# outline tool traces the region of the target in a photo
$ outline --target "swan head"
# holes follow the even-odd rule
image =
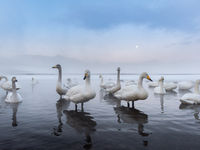
[[[85,74],[83,79],[85,80],[85,79],[90,77],[90,72],[91,71],[87,70],[86,69]]]
[[[161,78],[160,77],[159,81],[164,81],[164,77],[162,75]]]
[[[61,65],[59,64],[56,65],[51,68],[55,68],[60,69],[61,67]]]
[[[17,82],[17,81],[16,77],[12,77],[12,82]]]
[[[200,80],[196,80],[196,84],[200,84]]]
[[[148,74],[149,73],[143,72],[141,75],[142,78],[145,78],[151,81],[153,81]]]

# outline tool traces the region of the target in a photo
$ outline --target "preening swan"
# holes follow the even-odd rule
[[[83,111],[83,103],[89,101],[89,100],[94,98],[96,95],[96,94],[92,87],[91,88],[90,79],[90,72],[91,71],[87,70],[85,71],[85,75],[83,79],[85,80],[85,85],[78,85],[71,88],[70,88],[64,97],[64,99],[72,101],[74,104],[75,102],[75,108],[77,111],[77,104],[80,103],[81,103],[82,109]]]
[[[61,98],[63,94],[64,95],[65,95],[67,91],[67,89],[63,88],[62,83],[62,69],[60,64],[56,64],[58,65],[51,67],[53,68],[57,68],[58,70],[58,79],[56,88],[56,92],[60,95]]]
[[[17,83],[16,77],[13,77],[12,80],[12,92],[9,92],[5,100],[5,102],[12,103],[18,103],[22,101],[22,98],[18,92],[17,94],[16,87],[16,81]]]
[[[101,79],[100,83],[100,87],[104,89],[110,88],[114,86],[115,84],[112,82],[105,83],[104,84],[103,77],[100,73],[99,78]]]
[[[108,94],[113,94],[119,90],[121,89],[120,78],[120,67],[118,67],[117,70],[117,80],[116,84],[111,87],[107,88],[106,87],[106,92],[110,93]]]
[[[194,84],[193,83],[192,81],[181,81],[183,82],[179,82],[178,85],[179,89],[182,90],[188,90],[192,88]]]
[[[159,86],[154,88],[154,93],[157,94],[165,94],[166,92],[166,91],[163,85],[164,77],[163,76],[159,79],[158,84],[159,82]]]
[[[148,74],[145,72],[143,72],[139,77],[138,84],[137,86],[131,85],[133,86],[125,86],[120,89],[120,90],[115,93],[114,94],[115,97],[121,100],[123,100],[128,101],[126,102],[132,101],[132,105],[134,106],[134,101],[140,100],[144,100],[148,97],[148,93],[147,92],[143,87],[142,82],[143,84],[143,79],[145,78],[151,81],[152,81]],[[129,103],[128,104],[129,106]]]
[[[200,104],[200,93],[199,88],[200,80],[196,80],[195,84],[194,93],[187,93],[181,97],[180,101],[184,104]]]
[[[6,81],[4,81],[0,84],[1,88],[5,90],[7,92],[12,91],[12,82],[7,80],[9,79],[5,76],[0,76],[0,81],[4,79]],[[17,83],[16,85],[16,90],[19,90],[20,88],[20,87]]]

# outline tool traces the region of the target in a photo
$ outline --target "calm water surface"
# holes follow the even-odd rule
[[[180,150],[184,149],[189,150],[199,149],[200,145],[200,120],[199,116],[200,106],[188,106],[180,105],[179,98],[185,93],[180,91],[170,92],[163,96],[153,95],[153,89],[147,87],[144,80],[144,85],[150,94],[147,100],[135,102],[135,108],[127,108],[127,104],[116,100],[111,97],[105,95],[99,88],[99,80],[98,76],[92,76],[92,83],[97,93],[96,98],[84,104],[84,112],[80,112],[80,105],[78,113],[74,111],[74,104],[61,100],[55,91],[57,76],[34,76],[40,83],[32,87],[31,82],[32,76],[18,75],[17,78],[22,88],[19,91],[23,98],[23,102],[19,104],[7,104],[4,102],[5,96],[5,91],[0,90],[0,150],[5,150],[9,149],[18,150],[22,149],[35,150],[41,150],[46,149],[50,150],[91,149],[124,149],[128,150],[139,149],[153,149],[162,150],[175,149]],[[190,79],[194,80],[200,77],[199,75],[169,75],[164,77],[170,81],[177,81]],[[130,76],[126,75],[121,77],[123,81],[130,79],[136,80],[139,76]],[[71,76],[73,80],[83,83],[81,75]],[[115,79],[115,76],[105,76],[106,80]],[[151,77],[156,80],[160,77],[155,75]],[[65,82],[68,76],[64,77]]]

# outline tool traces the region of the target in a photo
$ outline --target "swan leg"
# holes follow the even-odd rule
[[[132,101],[132,108],[134,108],[134,101]]]
[[[75,104],[75,111],[77,111],[77,104]]]
[[[127,106],[129,109],[130,106],[129,102],[127,102]]]
[[[83,108],[83,103],[81,103],[81,111],[85,110]]]

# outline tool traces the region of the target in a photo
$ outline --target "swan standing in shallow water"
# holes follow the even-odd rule
[[[158,82],[159,86],[154,88],[154,93],[157,94],[165,94],[166,92],[166,91],[163,84],[164,79],[163,75],[159,80]]]
[[[124,100],[128,102],[128,107],[129,105],[129,101],[132,101],[132,105],[134,108],[134,101],[140,100],[144,100],[148,97],[148,93],[147,92],[143,87],[142,82],[143,84],[143,79],[145,78],[151,81],[152,81],[148,74],[145,72],[143,73],[139,76],[138,86],[137,84],[137,86],[131,85],[133,86],[126,86],[122,88],[114,94],[115,97],[121,100]]]
[[[190,90],[193,86],[193,82],[191,81],[183,81],[178,83],[179,89],[180,90]]]
[[[16,87],[16,81],[17,83],[16,77],[13,77],[12,80],[12,92],[9,92],[5,100],[5,102],[12,103],[18,103],[22,101],[22,98],[18,92],[17,94]]]
[[[7,93],[12,91],[12,82],[7,80],[9,79],[5,76],[0,76],[0,81],[4,79],[6,81],[4,81],[0,84],[1,88],[7,92]],[[20,88],[17,84],[16,86],[16,90],[19,90]]]
[[[101,79],[100,83],[100,87],[103,89],[105,89],[113,87],[115,84],[112,82],[104,83],[103,78],[103,77],[100,73],[99,78]]]
[[[194,93],[187,93],[181,97],[180,101],[184,104],[200,104],[200,93],[199,88],[200,80],[196,80],[195,85]]]
[[[106,92],[110,93],[108,94],[113,94],[119,90],[121,89],[120,78],[120,67],[118,67],[117,70],[117,83],[111,87],[106,88]]]
[[[92,88],[90,82],[90,72],[91,71],[87,70],[85,71],[85,75],[83,79],[85,80],[85,84],[84,86],[82,85],[78,85],[71,88],[70,88],[64,97],[64,99],[72,101],[74,104],[75,102],[75,108],[77,111],[77,104],[80,103],[81,103],[81,107],[83,111],[83,103],[89,101],[89,100],[94,98],[96,95],[95,91]]]
[[[60,96],[61,99],[63,94],[64,95],[65,95],[67,91],[67,89],[63,88],[62,83],[62,69],[60,64],[56,64],[58,65],[51,67],[53,68],[57,68],[59,72],[58,73],[58,79],[56,89],[56,91]]]

